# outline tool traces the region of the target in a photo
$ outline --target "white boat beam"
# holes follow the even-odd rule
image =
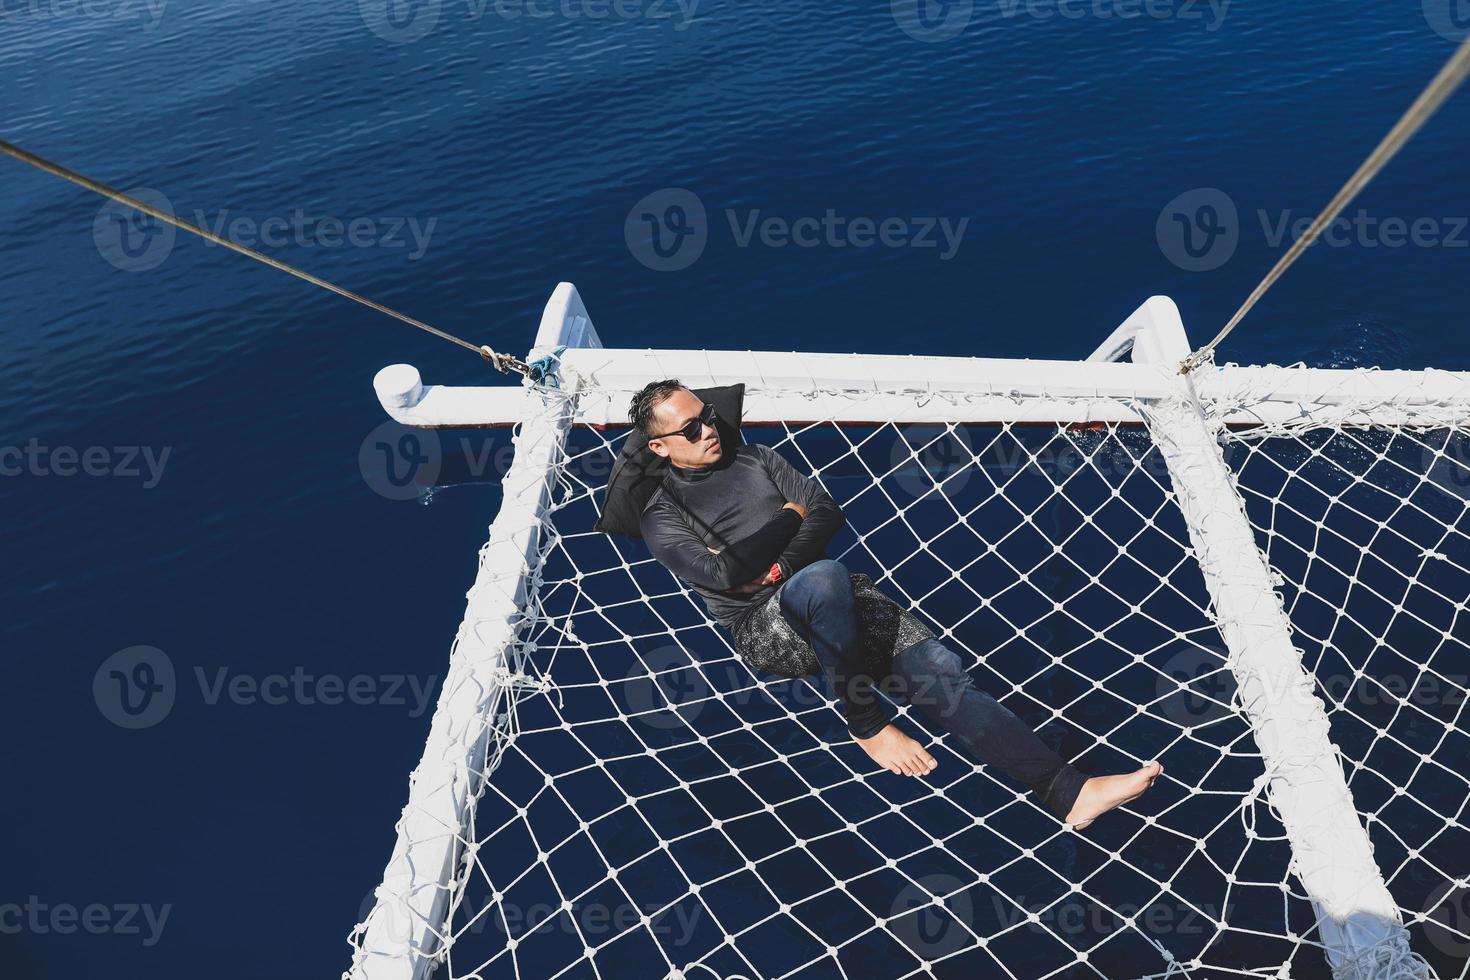
[[[1293,642],[1291,626],[1211,423],[1202,409],[1191,381],[1176,370],[1190,350],[1174,304],[1154,300],[1140,309],[1131,352],[1174,372],[1175,392],[1148,405],[1151,435],[1163,456],[1203,575],[1218,629],[1226,645],[1242,711],[1248,719],[1266,770],[1261,778],[1292,846],[1292,869],[1313,906],[1329,967],[1337,980],[1424,980],[1429,974],[1426,962],[1413,954],[1401,916],[1374,859],[1372,845],[1357,812],[1330,734],[1330,723],[1311,676]]]

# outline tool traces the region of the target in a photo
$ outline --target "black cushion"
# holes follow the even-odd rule
[[[640,520],[643,509],[662,481],[668,465],[667,460],[648,448],[646,434],[634,427],[625,440],[609,478],[602,513],[595,529],[600,532],[642,538]],[[690,389],[701,401],[713,405],[717,416],[716,427],[719,432],[723,449],[727,451],[744,444],[739,428],[743,415],[744,382],[726,386]]]

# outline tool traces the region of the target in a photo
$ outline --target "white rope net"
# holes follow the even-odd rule
[[[1465,703],[1470,677],[1470,433],[1464,402],[1437,402],[1410,384],[1387,402],[1367,406],[1342,398],[1326,424],[1260,420],[1226,433],[1222,442],[1260,544],[1277,574],[1296,644],[1327,713],[1353,799],[1374,847],[1374,855],[1416,946],[1443,976],[1466,976],[1470,951],[1470,828],[1465,823],[1470,795],[1470,722]],[[1249,418],[1260,390],[1270,390],[1290,368],[1261,372],[1256,392],[1247,386],[1218,408]],[[1374,371],[1341,372],[1344,391]]]
[[[883,772],[848,738],[838,703],[820,677],[792,681],[752,673],[694,594],[651,558],[642,542],[594,532],[610,467],[627,430],[571,429],[528,580],[524,627],[500,675],[506,692],[482,727],[486,750],[479,796],[454,834],[460,847],[444,920],[428,923],[439,948],[414,973],[460,978],[1314,977],[1330,975],[1314,910],[1293,874],[1293,851],[1277,812],[1166,466],[1138,409],[1138,423],[1090,423],[1099,400],[1054,399],[1077,423],[839,424],[830,408],[872,393],[811,391],[812,423],[743,426],[745,441],[771,444],[801,472],[817,476],[848,517],[828,552],[922,618],[989,691],[1085,773],[1121,772],[1158,758],[1167,770],[1149,793],[1076,834],[914,711],[888,706],[941,764],[924,780]],[[1375,976],[1467,976],[1466,682],[1470,577],[1470,444],[1460,423],[1412,429],[1266,424],[1225,436],[1227,455],[1324,702],[1360,815],[1416,953]],[[382,900],[367,920],[399,917],[405,935],[422,925],[406,907]],[[1244,395],[1217,412],[1250,410]]]

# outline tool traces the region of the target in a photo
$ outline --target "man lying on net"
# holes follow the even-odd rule
[[[723,448],[712,408],[673,378],[648,384],[632,401],[629,420],[647,435],[649,448],[669,461],[662,481],[641,514],[640,529],[654,557],[702,597],[711,616],[731,633],[738,655],[753,668],[791,678],[824,673],[840,696],[850,735],[877,764],[898,775],[925,776],[939,764],[921,745],[890,722],[873,686],[916,708],[952,735],[975,758],[1030,786],[1050,812],[1078,830],[1101,814],[1141,795],[1163,770],[1156,761],[1128,774],[1088,777],[1062,759],[1014,714],[974,685],[960,658],[938,641],[924,624],[874,587],[870,578],[826,557],[826,546],[846,518],[819,481],[799,475],[780,454],[763,444]]]

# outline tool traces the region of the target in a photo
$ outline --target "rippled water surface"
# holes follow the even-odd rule
[[[1083,357],[1149,294],[1173,295],[1196,342],[1211,334],[1286,246],[1290,226],[1324,204],[1453,49],[1417,3],[1154,5],[1168,16],[1123,17],[1124,6],[997,2],[914,8],[883,3],[596,3],[268,4],[226,0],[0,0],[0,136],[112,185],[159,195],[173,211],[479,343],[524,353],[552,286],[576,282],[607,345]],[[470,354],[209,244],[161,241],[71,185],[0,159],[0,441],[10,468],[0,481],[7,794],[1,902],[150,909],[164,921],[100,934],[44,928],[0,936],[0,975],[19,978],[332,977],[347,964],[345,937],[380,874],[497,491],[485,483],[444,488],[427,507],[385,497],[361,476],[358,450],[382,417],[369,383],[379,366],[408,360],[433,383],[505,383]],[[1314,248],[1224,346],[1221,359],[1470,369],[1465,93],[1364,194],[1338,240]],[[158,723],[129,730],[105,712],[108,658],[137,645],[163,650],[176,674],[176,702]],[[637,232],[636,203],[674,190],[704,209],[703,252],[660,256]],[[315,682],[364,677],[372,704],[331,703]],[[407,674],[429,689],[387,692],[385,678]],[[1422,230],[1408,244],[1393,221]]]

